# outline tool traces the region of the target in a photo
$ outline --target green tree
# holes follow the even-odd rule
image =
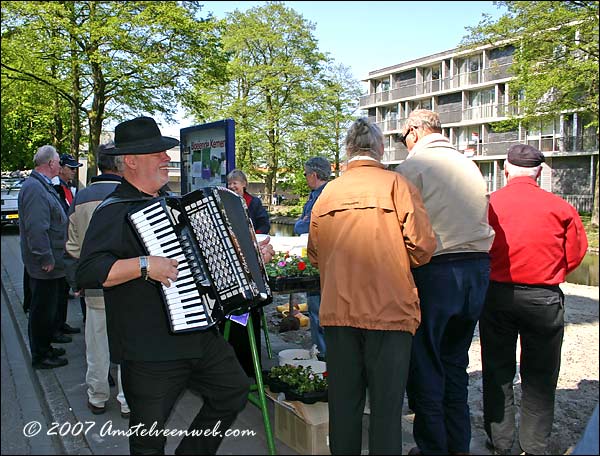
[[[188,89],[188,80],[194,75],[211,75],[222,58],[217,37],[212,33],[217,23],[212,18],[200,19],[201,6],[198,2],[146,1],[100,2],[96,1],[68,2],[23,1],[25,2],[2,2],[2,78],[26,80],[40,87],[49,87],[70,106],[71,116],[72,150],[78,154],[78,126],[83,124],[89,135],[88,146],[91,169],[90,174],[95,173],[95,152],[105,119],[121,119],[135,115],[162,113],[169,120],[175,114],[178,98]]]
[[[509,84],[513,93],[522,95],[519,100],[520,115],[525,122],[545,117],[553,117],[565,112],[583,112],[591,119],[586,127],[594,127],[598,135],[599,65],[599,1],[500,1],[495,3],[500,7],[506,7],[507,11],[496,21],[486,14],[477,26],[468,28],[469,34],[461,43],[464,48],[503,41],[514,44],[515,50],[512,70],[516,78]],[[593,216],[593,224],[598,225],[598,166],[597,162]]]
[[[302,173],[302,169],[291,169],[298,163],[288,160],[290,153],[296,146],[292,141],[294,132],[307,127],[304,122],[306,111],[315,105],[314,97],[318,87],[318,79],[325,56],[317,49],[317,41],[312,33],[314,26],[305,20],[298,13],[279,2],[270,2],[262,6],[253,8],[243,13],[237,10],[229,14],[221,32],[224,50],[230,57],[222,80],[215,79],[209,88],[205,83],[205,79],[194,80],[194,89],[189,92],[184,105],[198,121],[206,121],[229,117],[236,121],[236,166],[245,169],[251,176],[264,178],[269,196],[276,188],[278,177],[281,173]]]

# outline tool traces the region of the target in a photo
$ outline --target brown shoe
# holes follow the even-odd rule
[[[120,414],[123,419],[129,419],[130,417],[130,412],[127,412],[121,411]]]
[[[413,448],[409,450],[408,455],[422,455],[422,454],[421,450],[417,447],[413,447]]]
[[[97,415],[105,413],[106,409],[105,406],[100,407],[94,405],[88,400],[87,406],[91,411],[94,415]]]

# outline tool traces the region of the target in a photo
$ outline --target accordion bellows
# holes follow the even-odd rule
[[[162,256],[178,260],[179,278],[168,287],[161,284],[161,290],[172,333],[208,329],[229,315],[246,311],[272,302],[272,293],[269,286],[266,271],[245,202],[239,195],[223,187],[205,187],[179,197],[174,196],[158,197],[129,213],[129,219],[148,255]]]

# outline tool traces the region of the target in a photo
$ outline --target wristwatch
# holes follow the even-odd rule
[[[144,280],[148,280],[149,276],[149,264],[148,257],[146,256],[140,256],[139,258],[139,262],[141,274],[141,276]]]

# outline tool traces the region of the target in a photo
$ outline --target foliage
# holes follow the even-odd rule
[[[581,213],[580,216],[586,232],[588,243],[589,248],[595,249],[599,249],[599,230],[598,225],[594,225],[592,222],[590,213]]]
[[[598,70],[599,56],[598,17],[599,1],[498,1],[497,6],[507,8],[507,12],[495,22],[486,14],[477,26],[466,28],[471,34],[464,38],[462,45],[471,48],[483,44],[505,41],[516,43],[512,69],[516,77],[509,85],[513,94],[523,94],[518,103],[524,117],[554,116],[564,111],[585,111],[594,114],[593,125],[598,126],[599,75]]]
[[[500,7],[506,7],[508,11],[496,21],[486,14],[476,27],[466,27],[470,34],[463,39],[462,47],[466,49],[500,42],[515,43],[512,68],[515,78],[509,82],[509,90],[518,97],[519,115],[525,123],[554,118],[565,112],[583,113],[590,120],[583,128],[593,128],[598,135],[598,107],[600,86],[599,61],[600,52],[599,43],[599,1],[502,1],[494,2]],[[597,161],[594,205],[592,215],[592,225],[598,226],[598,212],[599,166]]]
[[[303,210],[303,204],[296,204],[292,206],[288,206],[284,205],[275,207],[271,212],[271,216],[276,216],[274,215],[286,217],[297,218],[302,214]]]
[[[269,197],[280,187],[301,195],[310,193],[303,175],[303,164],[310,156],[321,155],[333,160],[339,148],[339,130],[344,128],[344,115],[358,102],[352,87],[358,86],[358,82],[336,75],[336,69],[322,52],[318,50],[317,41],[313,34],[314,26],[295,11],[280,2],[269,2],[242,13],[237,10],[229,14],[220,30],[224,51],[230,56],[222,80],[214,80],[208,85],[204,79],[194,79],[183,104],[199,122],[215,121],[224,118],[233,118],[236,123],[236,166],[243,169],[251,176],[265,181]]]
[[[318,269],[315,268],[306,257],[302,257],[297,255],[292,255],[287,252],[278,252],[269,263],[266,264],[267,275],[274,278],[285,277],[310,276],[319,275]]]
[[[201,5],[196,2],[156,1],[135,1],[105,2],[89,1],[67,2],[8,1],[2,3],[2,88],[17,80],[25,84],[30,94],[49,92],[50,101],[59,100],[60,105],[68,111],[72,154],[79,154],[79,131],[82,126],[88,128],[90,150],[95,150],[99,142],[104,120],[113,118],[119,120],[137,115],[163,113],[169,118],[174,114],[178,99],[187,88],[190,76],[213,78],[223,58],[216,37],[212,34],[216,21],[200,19]],[[47,101],[38,105],[42,115],[52,116],[56,109],[54,104]],[[21,109],[14,98],[6,109]],[[41,131],[47,142],[52,139],[50,133]]]
[[[519,119],[506,119],[506,120],[491,122],[489,125],[492,132],[496,133],[500,133],[518,131],[519,125]]]
[[[268,376],[273,379],[277,379],[285,383],[291,388],[300,393],[317,392],[326,391],[328,387],[326,378],[323,378],[321,375],[315,374],[310,366],[305,367],[301,366],[284,365],[282,366],[273,366],[269,372]]]

